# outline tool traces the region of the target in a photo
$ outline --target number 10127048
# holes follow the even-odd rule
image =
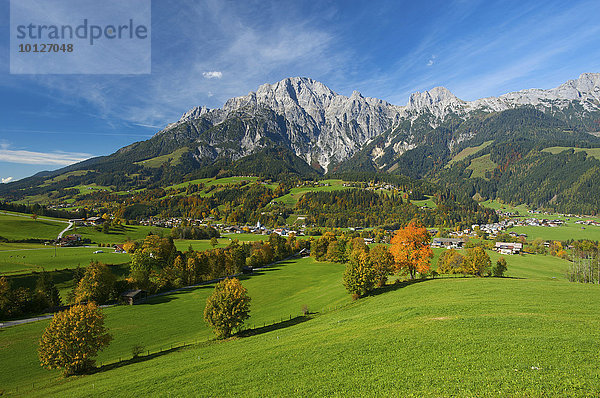
[[[62,44],[54,43],[44,44],[46,43],[36,44],[38,43],[32,44],[27,43],[25,44],[19,44],[19,52],[24,53],[31,53],[29,52],[38,53],[56,52],[55,53],[61,52],[65,53],[69,52],[73,52],[73,44]]]

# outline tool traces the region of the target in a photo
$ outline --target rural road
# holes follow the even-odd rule
[[[57,238],[57,239],[61,239],[64,233],[68,231],[74,224],[71,222],[69,222],[69,224],[64,230],[60,232]]]

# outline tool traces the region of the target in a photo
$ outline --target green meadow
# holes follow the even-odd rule
[[[564,275],[569,263],[556,257],[537,255],[504,256],[508,263],[507,278],[443,277],[412,282],[391,283],[363,299],[353,301],[342,285],[343,265],[316,261],[311,258],[288,260],[241,278],[251,298],[251,318],[246,323],[246,333],[225,341],[215,341],[202,318],[205,302],[215,285],[207,285],[157,296],[140,305],[105,307],[106,324],[115,340],[98,357],[99,370],[91,375],[63,378],[60,372],[40,368],[35,347],[49,320],[44,320],[0,329],[0,391],[13,395],[70,397],[139,395],[146,396],[405,396],[597,396],[600,392],[600,369],[597,365],[600,336],[600,286],[568,283]],[[14,286],[34,286],[37,270],[50,269],[63,298],[72,287],[73,267],[87,265],[92,258],[115,266],[111,269],[121,278],[127,273],[128,254],[114,254],[110,248],[99,248],[107,253],[93,254],[98,248],[56,248],[35,244],[0,244],[0,272],[11,275]],[[250,241],[268,238],[252,234],[228,234],[218,239],[218,247],[224,247],[234,239]],[[175,240],[178,249],[210,250],[210,241]],[[148,230],[133,225],[120,237],[143,238]],[[130,357],[134,345],[144,346],[144,354],[135,361]],[[435,268],[443,249],[435,249],[431,268]],[[301,317],[302,306],[307,306],[312,315]],[[493,263],[500,257],[496,252],[488,252]],[[539,228],[535,230],[560,230],[568,227]],[[92,237],[105,235],[90,228]]]
[[[0,213],[0,236],[9,240],[42,239],[55,239],[62,230],[68,226],[68,223],[53,220],[45,217],[41,217],[35,220],[28,215],[14,214],[9,214]]]
[[[475,178],[478,177],[482,178],[486,178],[485,176],[486,172],[491,171],[495,169],[497,165],[490,158],[490,153],[482,156],[472,159],[469,166],[467,168],[468,170],[472,170],[471,178]]]
[[[170,348],[172,344],[192,343],[196,341],[205,341],[213,336],[202,320],[204,304],[214,285],[208,285],[197,288],[157,297],[141,305],[112,307],[104,310],[107,318],[106,323],[115,339],[107,350],[99,355],[98,362],[112,362],[131,357],[131,347],[139,343],[152,352],[162,349]],[[251,317],[247,322],[247,326],[257,328],[299,316],[303,305],[307,305],[310,311],[326,311],[330,308],[348,303],[348,297],[341,283],[343,265],[317,262],[309,258],[280,263],[244,278],[243,282],[252,298]],[[33,323],[0,329],[0,357],[5,365],[0,376],[0,388],[11,391],[20,385],[24,387],[33,383],[40,385],[49,385],[61,378],[60,372],[43,370],[39,365],[35,352],[35,345],[48,321],[40,321]]]
[[[116,337],[110,348],[100,356],[100,360],[125,356],[129,345],[139,342],[153,348],[198,338],[201,342],[160,355],[151,355],[136,362],[124,361],[118,366],[106,366],[95,374],[64,379],[56,373],[35,368],[34,348],[30,343],[41,333],[45,321],[0,331],[1,352],[10,365],[1,378],[11,393],[19,384],[21,393],[33,396],[128,396],[132,394],[150,396],[173,394],[179,396],[478,396],[562,396],[597,396],[600,392],[600,370],[596,364],[600,338],[600,309],[596,304],[600,296],[599,286],[568,283],[561,280],[500,278],[446,278],[389,285],[367,298],[352,302],[340,287],[341,267],[302,259],[303,263],[286,265],[277,270],[244,281],[253,299],[251,324],[287,312],[299,313],[298,305],[317,298],[321,300],[321,311],[310,318],[278,323],[270,328],[260,328],[253,334],[224,341],[204,341],[210,334],[200,320],[203,299],[210,289],[178,294],[161,303],[106,309],[108,324]],[[313,283],[305,280],[310,271],[319,273]],[[344,305],[336,310],[334,302]]]
[[[87,266],[92,259],[107,264],[119,264],[129,262],[129,255],[122,253],[114,253],[114,248],[99,248],[94,246],[86,247],[60,247],[48,246],[43,248],[22,249],[14,250],[6,250],[0,251],[0,275],[28,273],[35,271],[51,271],[77,267],[79,264],[83,267]],[[102,250],[104,253],[93,253],[98,250]]]
[[[527,234],[528,241],[538,238],[546,240],[555,240],[564,241],[572,239],[588,239],[597,241],[600,240],[600,227],[591,225],[589,226],[577,224],[571,221],[564,225],[557,227],[545,227],[523,226],[513,227],[510,231]]]
[[[344,187],[342,180],[331,179],[319,181],[322,184],[330,184],[326,186],[310,186],[296,187],[291,189],[289,193],[278,198],[273,201],[284,204],[289,207],[293,207],[305,193],[310,192],[315,192],[322,191],[329,192],[337,190],[352,189],[351,187]]]
[[[586,152],[586,154],[600,160],[600,148],[586,148],[566,147],[550,147],[542,150],[542,152],[547,152],[553,154],[557,154],[567,150],[573,150],[576,152]]]
[[[445,167],[450,167],[451,165],[468,157],[475,154],[490,145],[493,141],[487,141],[482,144],[478,146],[464,148],[451,159]]]
[[[171,233],[169,228],[162,228],[153,226],[133,225],[123,225],[119,227],[111,227],[109,233],[104,233],[96,229],[96,227],[78,227],[68,233],[80,234],[84,239],[89,238],[93,243],[112,244],[121,244],[127,241],[144,239],[150,233],[161,236],[167,236]]]

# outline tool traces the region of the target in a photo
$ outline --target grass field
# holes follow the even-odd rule
[[[571,239],[587,239],[596,241],[600,241],[600,227],[596,226],[582,226],[571,221],[566,224],[559,227],[545,227],[523,226],[513,227],[510,231],[527,234],[527,240],[530,241],[534,239],[539,238],[546,240],[554,240],[565,241]]]
[[[0,236],[10,240],[19,240],[35,238],[36,239],[55,239],[58,235],[68,224],[63,222],[56,221],[43,217],[33,220],[27,215],[9,215],[0,213]]]
[[[236,184],[242,182],[250,182],[257,181],[259,177],[247,176],[246,177],[241,176],[237,176],[233,177],[229,177],[217,179],[211,178],[198,179],[185,182],[164,188],[166,190],[171,188],[174,189],[184,188],[191,184],[205,184],[206,187],[214,185],[229,185]]]
[[[181,156],[188,151],[189,151],[189,147],[183,147],[169,154],[156,157],[141,161],[135,163],[143,166],[151,168],[157,168],[162,166],[163,164],[168,163],[172,166],[177,165],[181,163]]]
[[[289,193],[278,198],[273,201],[278,202],[290,207],[293,207],[304,194],[308,192],[313,192],[324,191],[329,192],[337,190],[352,189],[351,187],[343,187],[343,180],[337,180],[332,179],[320,181],[320,183],[325,184],[329,184],[328,186],[302,187],[292,188]]]
[[[485,173],[488,171],[493,171],[497,166],[490,158],[490,153],[471,160],[470,164],[467,168],[468,170],[472,170],[471,178],[475,178],[477,177],[481,178],[485,178]]]
[[[211,332],[202,321],[203,308],[206,299],[213,289],[212,284],[190,291],[175,293],[153,299],[144,304],[131,307],[121,306],[106,309],[107,323],[115,339],[110,346],[98,359],[104,363],[130,357],[132,345],[140,344],[153,351],[162,348],[169,348],[171,344],[206,340],[211,337]],[[264,270],[242,281],[252,297],[251,317],[247,322],[250,326],[268,324],[300,315],[302,306],[307,305],[311,311],[322,311],[331,306],[340,305],[349,301],[341,282],[343,266],[338,264],[318,263],[309,258],[285,262]],[[0,355],[4,368],[0,375],[0,388],[13,390],[16,386],[41,385],[54,382],[61,376],[59,372],[45,370],[40,367],[35,352],[35,345],[48,321],[42,321],[0,330]]]
[[[87,266],[92,259],[108,264],[119,264],[129,262],[129,255],[114,253],[114,249],[110,248],[99,248],[94,246],[86,247],[56,247],[50,246],[50,247],[26,249],[17,249],[0,251],[0,275],[6,275],[27,273],[44,270],[48,271],[74,268],[80,265],[83,267]],[[97,250],[103,250],[104,253],[93,254]]]
[[[446,166],[446,167],[450,167],[451,165],[468,157],[476,153],[490,145],[493,141],[488,141],[478,146],[470,147],[468,147],[463,149],[450,160]]]
[[[550,147],[542,150],[542,152],[546,152],[554,154],[557,154],[562,152],[566,150],[572,149],[576,152],[586,152],[588,155],[600,160],[600,148],[586,148],[564,147]]]
[[[411,203],[417,206],[422,207],[427,207],[433,209],[437,208],[437,206],[430,196],[427,199],[423,200],[411,200]]]
[[[111,396],[172,394],[180,396],[473,396],[597,396],[600,392],[600,370],[597,365],[597,354],[600,336],[600,308],[596,304],[600,296],[599,286],[530,279],[491,278],[448,278],[391,286],[381,293],[352,303],[340,292],[340,302],[349,303],[346,307],[321,314],[305,322],[281,324],[279,328],[243,338],[222,342],[203,343],[131,364],[101,371],[93,375],[57,381],[45,388],[57,374],[28,366],[15,373],[12,368],[14,362],[24,362],[16,355],[6,356],[10,367],[1,377],[6,378],[27,374],[26,382],[37,381],[37,388],[27,390],[27,396]],[[203,327],[190,311],[181,314],[173,309],[167,320],[181,319],[176,333],[203,336]],[[129,315],[127,324],[135,323],[145,310],[144,306],[106,310],[112,328],[119,317]],[[16,344],[12,328],[0,334],[7,355],[11,354],[13,345],[21,345],[19,354],[23,353],[25,336]],[[102,357],[107,357],[120,345],[125,349],[136,340],[125,338],[126,329],[122,327],[116,331],[124,334]],[[144,314],[155,319],[153,334],[159,340],[168,332],[155,312]],[[43,330],[41,322],[32,327],[27,338],[33,339]],[[286,280],[273,280],[272,290],[286,292],[280,285]],[[271,278],[283,270],[256,278],[257,283]],[[255,296],[262,290],[254,291],[249,280],[244,282]],[[297,292],[298,288],[285,283],[290,292]],[[272,303],[265,293],[266,307]],[[169,305],[187,298],[177,297]],[[147,332],[136,335],[142,341]]]
[[[79,227],[69,232],[80,234],[84,239],[89,238],[93,243],[112,244],[121,244],[129,240],[138,240],[143,239],[150,233],[162,236],[169,236],[171,231],[167,228],[162,228],[153,226],[133,225],[124,225],[119,228],[111,228],[108,234],[96,230],[96,227]]]

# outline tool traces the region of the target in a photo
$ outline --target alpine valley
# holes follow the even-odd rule
[[[586,73],[553,89],[529,89],[470,102],[461,100],[443,86],[412,94],[405,106],[394,105],[380,99],[364,97],[356,91],[348,97],[338,94],[323,84],[309,78],[295,77],[260,86],[256,92],[228,100],[221,109],[193,108],[148,140],[131,144],[108,156],[94,158],[55,171],[39,173],[31,177],[0,186],[0,197],[10,202],[54,204],[92,194],[78,188],[85,186],[107,187],[102,195],[115,194],[125,198],[137,190],[164,189],[183,182],[216,177],[256,176],[264,183],[278,183],[282,192],[302,181],[337,178],[347,181],[366,182],[374,179],[437,198],[451,193],[465,200],[500,199],[504,202],[583,214],[595,214],[600,204],[600,73]],[[295,181],[287,186],[281,181]]]

